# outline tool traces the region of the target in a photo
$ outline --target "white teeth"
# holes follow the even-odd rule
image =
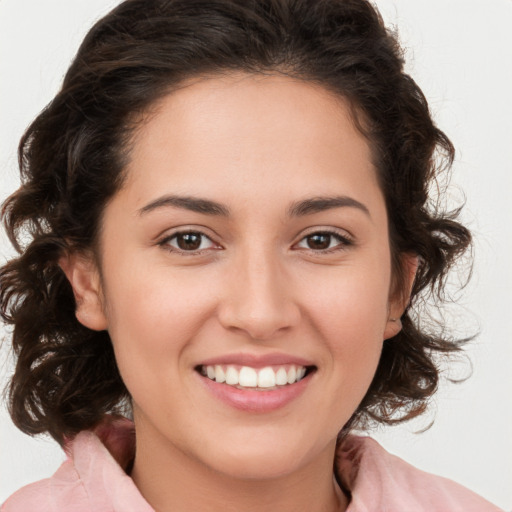
[[[223,369],[220,365],[216,365],[214,368],[215,372],[215,381],[221,383],[225,382],[226,379],[225,374]],[[208,366],[207,369],[207,374],[209,377],[208,372]]]
[[[226,384],[232,385],[236,385],[239,384],[239,373],[234,367],[230,366],[228,366],[226,371],[225,378]]]
[[[244,387],[256,387],[258,382],[258,375],[255,369],[245,366],[240,369],[239,375],[239,384]]]
[[[292,383],[296,382],[297,372],[295,366],[291,366],[288,371],[287,374],[287,380],[288,384],[292,384]]]
[[[274,370],[270,367],[265,367],[258,372],[258,387],[263,388],[267,388],[274,387],[276,383],[276,378]]]
[[[219,365],[202,367],[202,374],[219,383],[246,388],[256,388],[265,389],[292,384],[301,380],[306,375],[306,367],[300,366],[292,365],[273,367],[268,366],[258,370],[254,368],[246,366],[239,367],[232,365]]]
[[[275,378],[276,385],[285,385],[288,383],[287,380],[287,373],[285,369],[281,367],[277,372]]]

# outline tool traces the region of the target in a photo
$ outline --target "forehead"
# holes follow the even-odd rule
[[[127,185],[137,197],[133,200],[140,203],[160,189],[182,194],[221,195],[220,199],[258,197],[260,201],[268,200],[280,193],[284,196],[323,195],[339,188],[340,180],[344,181],[342,193],[360,194],[365,189],[378,187],[369,144],[354,125],[348,102],[315,84],[280,75],[233,75],[194,79],[161,99],[139,128],[134,139],[127,171]]]

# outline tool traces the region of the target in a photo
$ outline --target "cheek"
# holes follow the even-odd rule
[[[167,336],[176,335],[176,330],[187,329],[202,308],[202,302],[207,302],[208,298],[197,286],[201,281],[201,276],[195,276],[191,281],[190,273],[173,270],[165,266],[142,262],[140,266],[130,265],[123,268],[119,266],[110,271],[106,292],[107,308],[107,315],[110,326],[117,329],[130,326],[133,331],[143,330],[146,334],[153,333],[161,328],[167,332]],[[169,325],[174,326],[169,331]]]
[[[186,278],[184,273],[173,273],[167,268],[142,265],[138,268],[124,269],[119,266],[111,270],[105,292],[108,328],[114,347],[119,368],[128,388],[130,381],[148,379],[148,383],[157,378],[170,378],[175,374],[181,360],[178,355],[196,335],[206,321],[212,308],[212,299],[203,289],[203,293]],[[125,279],[126,274],[131,278]]]
[[[309,310],[314,312],[315,322],[322,331],[327,330],[331,339],[336,333],[340,339],[346,338],[350,339],[381,336],[386,323],[388,304],[390,275],[385,272],[373,272],[370,266],[359,267],[355,266],[340,269],[337,274],[333,273],[326,275],[322,282],[317,282],[316,292],[310,295]]]
[[[375,372],[381,353],[388,311],[389,278],[385,275],[372,273],[369,268],[355,269],[344,269],[343,278],[327,280],[318,292],[311,299],[309,309],[311,316],[311,322],[323,341],[328,347],[332,365],[343,368],[338,374],[345,382],[351,380],[351,386],[357,386],[360,382],[360,390],[368,386]]]

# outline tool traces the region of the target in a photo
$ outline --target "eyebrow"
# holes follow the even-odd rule
[[[162,207],[172,207],[190,210],[199,213],[209,215],[230,217],[230,209],[219,203],[210,200],[188,196],[166,195],[151,202],[138,211],[140,215],[142,215]]]
[[[189,196],[167,195],[159,198],[151,202],[139,210],[140,215],[146,214],[156,209],[164,207],[171,207],[184,209],[207,215],[229,217],[230,215],[230,209],[226,206],[220,203],[207,199]],[[348,196],[324,196],[310,198],[292,203],[288,210],[288,217],[301,217],[341,207],[349,207],[358,209],[370,216],[369,209],[362,203]]]
[[[317,213],[336,208],[345,207],[349,207],[359,209],[371,218],[369,210],[364,204],[348,196],[330,196],[328,197],[316,197],[303,200],[292,204],[289,209],[288,213],[290,217],[299,217]]]

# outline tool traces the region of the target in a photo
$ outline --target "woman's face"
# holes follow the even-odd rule
[[[395,335],[399,327],[389,319],[401,315],[400,305],[391,300],[391,269],[386,210],[367,142],[353,126],[346,103],[317,86],[282,76],[236,75],[198,80],[167,96],[141,125],[133,144],[125,185],[105,208],[101,238],[101,281],[95,272],[70,273],[80,304],[76,315],[86,326],[109,329],[120,371],[132,398],[139,446],[157,457],[172,454],[226,474],[250,478],[265,478],[282,475],[332,457],[336,436],[358,406],[374,376],[384,339]]]

